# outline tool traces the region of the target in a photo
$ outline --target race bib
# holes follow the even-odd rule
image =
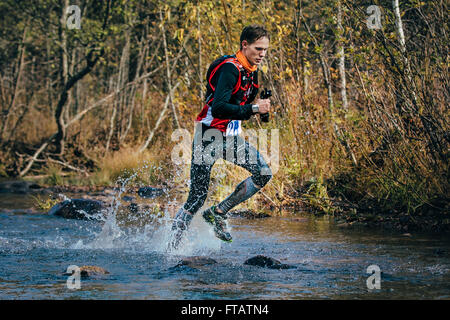
[[[226,130],[226,136],[235,136],[240,134],[241,132],[241,120],[233,120],[229,122],[229,123]]]

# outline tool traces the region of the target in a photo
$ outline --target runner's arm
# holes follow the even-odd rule
[[[251,104],[239,105],[229,103],[233,89],[238,80],[239,72],[233,64],[229,63],[225,63],[220,69],[220,73],[215,90],[213,103],[211,107],[212,116],[221,119],[244,120],[248,120],[253,114],[252,108]]]

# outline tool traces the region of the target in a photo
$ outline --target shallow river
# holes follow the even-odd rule
[[[166,250],[171,221],[162,217],[157,225],[148,225],[144,228],[118,227],[113,209],[105,222],[69,220],[27,210],[33,201],[25,196],[0,194],[0,299],[378,299],[450,299],[450,238],[442,235],[417,234],[405,235],[383,231],[349,230],[338,228],[328,218],[315,218],[305,214],[300,214],[254,220],[230,217],[229,222],[234,240],[229,245],[216,239],[207,224],[202,221],[199,214],[195,217],[187,239],[178,251],[169,253]],[[95,265],[107,269],[111,274],[90,278],[81,278],[81,289],[68,289],[65,272],[70,265]],[[288,270],[275,270],[242,264],[247,259],[260,253],[296,267]],[[174,268],[180,260],[188,256],[205,256],[215,259],[218,263],[195,268],[182,267]],[[379,289],[368,289],[367,280],[372,274],[366,271],[370,265],[377,265],[381,271]]]

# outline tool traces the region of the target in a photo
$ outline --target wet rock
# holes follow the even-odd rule
[[[98,215],[102,213],[102,210],[105,206],[103,202],[95,200],[83,199],[70,199],[57,204],[50,209],[49,214],[69,219],[88,220],[100,220],[100,215]]]
[[[110,274],[110,272],[103,268],[96,266],[81,266],[80,268],[80,272],[81,276],[86,277],[99,276],[103,275]]]
[[[6,181],[0,183],[0,193],[7,193],[24,194],[40,190],[42,187],[39,185],[33,182],[25,181]]]
[[[195,269],[201,267],[203,267],[209,265],[215,264],[218,262],[217,261],[211,258],[200,256],[193,256],[195,257],[190,257],[183,259],[174,267],[172,269],[174,268],[187,267]]]
[[[270,215],[262,212],[257,212],[247,209],[241,209],[239,210],[235,210],[231,211],[228,213],[230,216],[234,216],[241,217],[249,219],[254,219],[265,218],[270,217]]]
[[[247,259],[244,263],[244,264],[249,265],[263,267],[273,269],[288,269],[295,268],[294,266],[283,264],[279,261],[273,258],[264,256],[262,255],[257,255],[257,256]]]
[[[92,277],[103,276],[111,273],[105,269],[101,267],[95,266],[85,266],[87,265],[79,267],[80,275],[82,277]],[[73,274],[73,272],[70,274],[66,272],[64,272],[64,275],[68,276]]]
[[[142,187],[138,189],[138,195],[143,198],[154,198],[162,195],[163,193],[164,195],[164,190],[160,188],[150,187]]]
[[[128,196],[124,196],[123,195],[122,200],[128,202],[133,202],[135,199],[135,197]]]

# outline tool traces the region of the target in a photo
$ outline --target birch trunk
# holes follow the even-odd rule
[[[26,26],[23,33],[22,41],[19,46],[19,52],[20,52],[18,60],[18,69],[16,78],[14,91],[12,96],[9,108],[7,109],[3,119],[2,120],[2,127],[0,136],[0,140],[3,140],[4,135],[7,130],[8,122],[10,114],[14,111],[18,94],[19,92],[19,88],[21,80],[24,67],[25,51],[25,46],[24,46],[26,34],[28,29]]]
[[[203,100],[204,94],[203,78],[202,59],[201,41],[201,37],[200,28],[201,24],[200,19],[199,10],[197,10],[197,16],[198,36],[198,55],[199,59],[198,64],[199,62],[198,71],[199,69],[199,74],[200,80],[199,78],[200,90],[200,96]]]
[[[138,79],[142,69],[144,62],[144,58],[146,57],[148,49],[146,44],[144,47],[144,43],[146,35],[143,35],[140,42],[139,47],[139,59],[137,65],[135,76],[133,80],[133,85],[131,86],[130,95],[131,101],[129,114],[128,121],[126,128],[123,134],[120,138],[120,143],[122,144],[128,134],[129,130],[131,129],[134,111],[136,98],[136,93],[138,86]],[[146,83],[146,81],[143,82]]]
[[[162,11],[160,10],[161,29],[163,37],[163,42],[165,55],[166,73],[167,82],[169,91],[169,95],[170,103],[172,107],[174,118],[175,123],[177,128],[180,128],[180,126],[174,102],[172,86],[171,81],[171,73],[170,69],[168,52],[166,34],[165,35],[164,21],[162,15]]]
[[[342,23],[342,4],[340,0],[338,3],[337,25],[338,29],[338,55],[339,59],[338,66],[339,73],[341,84],[340,83],[341,88],[341,92],[342,104],[346,116],[348,112],[348,103],[346,91],[346,80],[345,63],[344,44],[343,37],[344,31]]]
[[[70,92],[65,88],[68,81],[68,70],[67,47],[67,38],[65,30],[66,26],[67,18],[66,10],[69,5],[69,0],[63,0],[62,13],[60,20],[60,40],[61,44],[60,53],[61,72],[60,79],[60,87],[63,92],[58,103],[57,107],[55,111],[55,118],[57,123],[58,131],[56,138],[56,153],[60,155],[64,154],[65,148],[66,127],[64,119],[65,113],[65,108],[67,100],[70,100]]]
[[[128,76],[128,67],[130,43],[129,31],[127,31],[126,39],[125,44],[123,48],[119,66],[119,71],[117,76],[116,87],[115,91],[120,93],[117,95],[113,105],[113,111],[110,118],[110,122],[109,126],[110,128],[105,148],[105,154],[107,154],[109,150],[114,133],[116,125],[116,119],[120,113],[121,106],[123,103],[123,98],[126,94],[126,91],[120,92],[120,88],[124,87],[125,82]]]
[[[408,92],[410,95],[411,103],[409,103],[412,107],[410,111],[413,115],[418,115],[425,130],[426,136],[427,134],[431,142],[430,149],[435,152],[431,153],[436,160],[435,153],[439,156],[438,157],[445,161],[447,160],[447,156],[445,154],[445,146],[442,145],[439,140],[436,133],[436,128],[426,115],[419,111],[421,107],[417,94],[418,90],[415,83],[412,72],[410,63],[408,57],[404,32],[398,0],[394,0],[392,1],[395,18],[396,30],[398,35],[401,54],[407,79],[406,84],[409,89]]]

